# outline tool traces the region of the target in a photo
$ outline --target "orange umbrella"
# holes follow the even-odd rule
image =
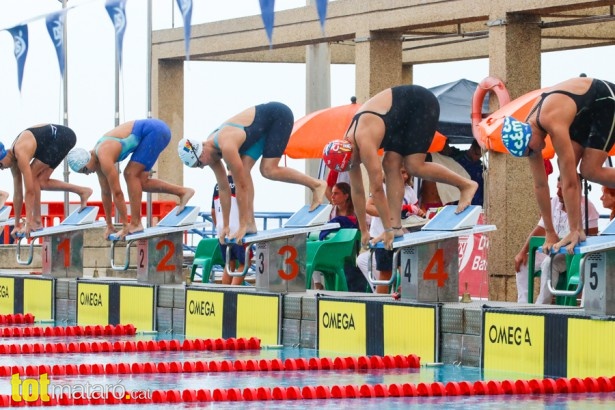
[[[303,117],[295,122],[291,136],[284,153],[293,159],[321,158],[324,146],[329,142],[336,139],[343,139],[353,117],[361,106],[360,104],[353,103],[351,104],[328,108],[311,113]],[[440,151],[444,146],[446,137],[436,131],[434,139],[430,147],[429,152],[433,152]]]

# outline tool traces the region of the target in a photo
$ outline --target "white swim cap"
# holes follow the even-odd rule
[[[194,140],[184,138],[179,141],[177,149],[180,160],[187,166],[192,168],[196,166],[199,162],[199,158],[203,150],[202,144]]]
[[[91,158],[91,153],[83,148],[75,148],[69,152],[66,158],[68,162],[69,167],[75,172],[81,172],[90,160]]]

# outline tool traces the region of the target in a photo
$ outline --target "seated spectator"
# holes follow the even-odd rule
[[[402,216],[410,214],[416,214],[420,216],[424,216],[424,212],[418,207],[418,200],[415,192],[412,186],[412,179],[403,167],[400,171],[405,184],[403,200],[400,211]],[[391,278],[392,272],[392,260],[393,250],[377,249],[373,253],[372,267],[378,271],[375,276],[380,280],[387,280]],[[384,230],[382,222],[379,216],[371,195],[366,204],[366,212],[372,216],[370,231],[370,237],[373,238],[380,236]],[[368,263],[371,252],[363,252],[357,258],[357,265],[365,277],[368,278]],[[371,289],[377,293],[389,293],[389,286],[378,286]]]
[[[328,201],[331,202],[332,190],[334,185],[339,182],[344,182],[349,183],[349,177],[348,172],[340,172],[330,169],[326,179],[327,185],[326,192],[325,190],[325,195]]]
[[[457,204],[460,198],[460,192],[452,186],[448,184],[425,180],[422,180],[420,187],[420,208],[426,212],[431,208],[438,208],[446,205]],[[442,165],[456,174],[468,179],[470,179],[470,175],[456,160],[449,156],[453,149],[447,142],[441,153],[431,153],[426,156],[426,161]]]
[[[559,278],[559,274],[566,271],[566,254],[557,254],[549,256],[537,251],[535,258],[535,266],[531,268],[532,272],[538,269],[541,269],[541,282],[539,295],[536,300],[536,304],[552,304],[552,295],[547,286],[547,280],[551,277],[553,286],[555,287]],[[545,236],[546,232],[543,219],[541,218],[514,259],[515,265],[518,295],[518,303],[527,303],[528,299],[528,263],[529,241],[532,236]],[[557,194],[551,200],[551,209],[553,217],[553,225],[556,232],[560,238],[567,235],[569,229],[568,220],[568,216],[565,207],[560,181],[558,177],[557,190]],[[589,235],[596,235],[598,232],[598,223],[599,215],[593,203],[589,202],[588,223],[586,229]],[[581,206],[581,213],[582,220],[585,221],[585,207]],[[551,261],[551,270],[549,270],[549,264]],[[581,198],[583,203],[584,197]]]
[[[467,150],[461,150],[451,147],[452,152],[450,156],[458,162],[466,171],[469,174],[470,178],[478,183],[478,188],[474,196],[471,204],[483,206],[484,194],[484,183],[483,172],[484,168],[482,160],[482,151],[480,146],[474,138],[470,146]]]
[[[615,189],[604,186],[602,188],[602,196],[599,198],[602,202],[603,207],[610,211],[610,221],[615,217]]]
[[[345,182],[337,182],[332,189],[331,202],[333,206],[329,218],[329,222],[336,222],[340,224],[340,228],[329,230],[324,230],[320,232],[319,237],[320,240],[324,240],[328,235],[337,231],[342,228],[358,228],[358,224],[351,195],[351,189],[349,184]],[[323,290],[322,272],[314,271],[313,274],[314,289]]]

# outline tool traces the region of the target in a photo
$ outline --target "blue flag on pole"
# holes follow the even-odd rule
[[[64,24],[66,15],[65,10],[46,15],[46,26],[51,40],[56,50],[61,76],[64,77],[65,65],[64,38]]]
[[[27,25],[20,25],[12,28],[8,29],[13,38],[14,44],[14,54],[16,59],[18,72],[18,87],[21,93],[21,88],[22,84],[24,69],[28,48],[28,29]]]
[[[262,18],[267,35],[271,49],[272,45],[272,37],[274,22],[274,8],[275,0],[259,0],[260,4]]]
[[[316,4],[318,15],[320,20],[321,28],[324,34],[324,29],[327,12],[328,0],[316,0]]]
[[[192,0],[176,0],[179,8],[182,14],[184,25],[185,48],[186,60],[190,60],[189,48],[191,29],[192,2]]]
[[[116,49],[116,54],[118,59],[120,70],[122,67],[123,43],[123,39],[127,24],[125,9],[126,0],[107,0],[105,6],[105,7],[114,26],[115,31]]]

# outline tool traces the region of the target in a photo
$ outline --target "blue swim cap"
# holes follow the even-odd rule
[[[512,117],[506,116],[504,121],[501,134],[502,134],[502,140],[504,145],[513,156],[520,157],[524,156],[532,134],[531,126],[527,123],[519,121]]]
[[[5,148],[3,143],[1,141],[0,143],[0,161],[6,157],[7,153],[6,149]]]

